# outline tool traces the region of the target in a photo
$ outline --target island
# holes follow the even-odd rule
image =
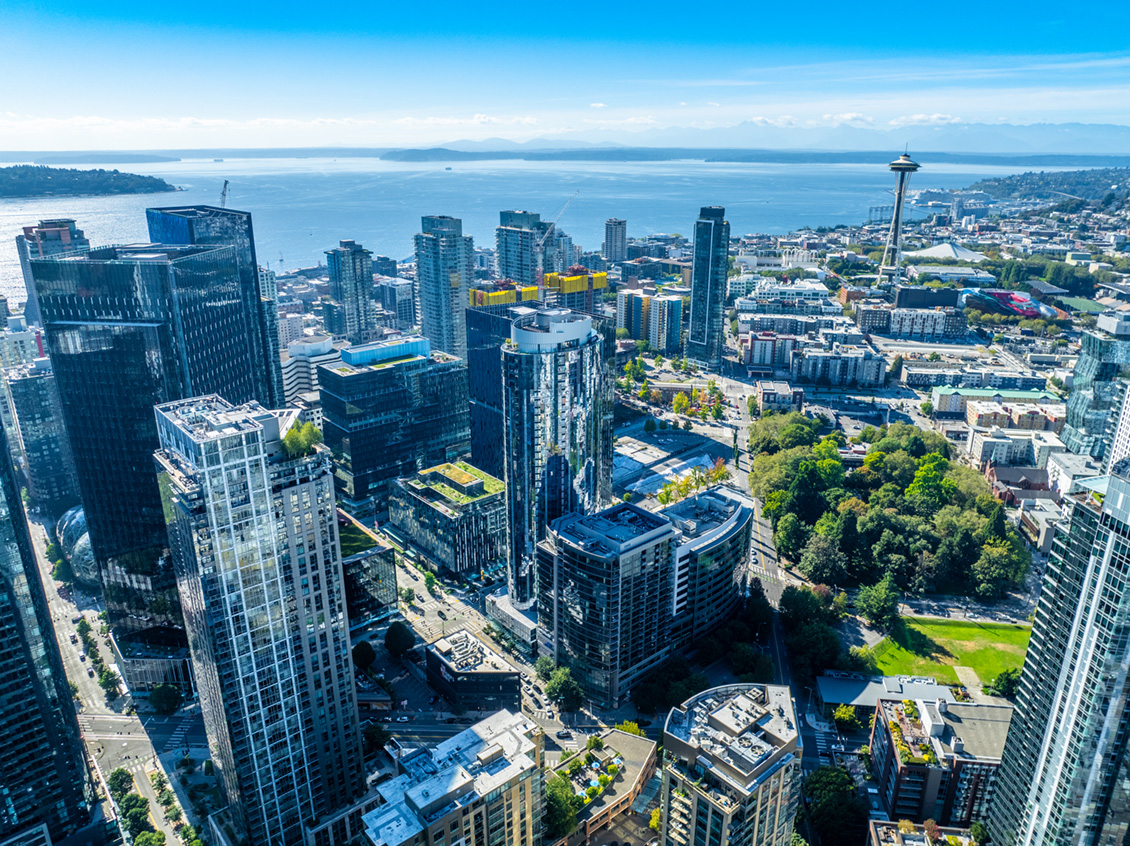
[[[100,169],[93,170],[58,168],[30,165],[17,165],[0,168],[0,198],[26,198],[89,195],[111,195],[168,192],[177,190],[174,186],[157,177]]]

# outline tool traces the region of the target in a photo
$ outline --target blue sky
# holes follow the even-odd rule
[[[675,127],[711,128],[752,121],[774,126],[890,128],[912,124],[963,122],[1079,122],[1130,124],[1130,3],[966,2],[903,5],[848,2],[681,4],[490,2],[311,3],[203,0],[143,3],[132,0],[64,4],[3,0],[0,11],[0,147],[11,149],[430,144],[454,139],[563,137],[631,143],[633,135]]]

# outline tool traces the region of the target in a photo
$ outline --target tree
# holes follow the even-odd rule
[[[100,686],[104,691],[108,699],[114,699],[120,694],[121,686],[120,678],[116,672],[108,667],[103,666],[98,678],[98,682]]]
[[[289,458],[293,458],[309,454],[315,445],[322,443],[323,439],[321,431],[311,421],[300,426],[294,425],[284,437],[282,442],[283,448]]]
[[[672,409],[675,414],[684,414],[691,404],[685,392],[680,391],[675,396],[672,403]]]
[[[849,729],[858,727],[859,722],[855,707],[847,704],[841,704],[834,709],[833,718],[836,723],[841,729],[845,728]]]
[[[537,677],[543,681],[549,681],[553,672],[557,667],[553,659],[546,655],[541,655],[537,660],[535,664],[535,670]]]
[[[179,688],[170,684],[159,684],[153,688],[150,694],[150,703],[159,714],[170,715],[176,712],[183,702],[183,697]]]
[[[833,539],[816,533],[809,540],[800,557],[799,568],[806,577],[819,584],[842,584],[846,578],[846,560]]]
[[[798,587],[794,585],[789,585],[783,590],[779,603],[779,611],[782,625],[788,632],[800,627],[803,623],[814,620],[821,620],[825,618],[825,611],[821,598],[808,587]]]
[[[904,359],[902,355],[896,355],[892,362],[888,372],[888,379],[892,381],[897,379],[901,375],[901,371],[904,363]]]
[[[816,435],[810,426],[798,423],[787,426],[781,430],[777,437],[777,442],[780,449],[785,450],[798,446],[812,446],[816,441]]]
[[[923,415],[928,417],[932,415],[934,410],[933,405],[931,401],[926,401],[920,404],[920,408]]]
[[[573,677],[568,667],[558,667],[552,674],[545,688],[546,695],[549,700],[557,703],[562,711],[576,711],[584,701],[584,692],[580,685]]]
[[[582,798],[576,795],[570,783],[559,775],[555,774],[545,780],[545,826],[547,835],[554,840],[567,836],[573,832],[577,824],[577,812],[584,804]]]
[[[997,695],[1011,699],[1015,698],[1018,692],[1020,683],[1021,671],[1019,668],[1010,668],[1000,672],[991,684],[992,689]]]
[[[363,673],[372,666],[376,659],[376,653],[371,644],[366,640],[361,640],[352,648],[352,657],[354,665]]]
[[[593,735],[588,738],[585,749],[599,751],[604,748],[604,741],[597,735]]]
[[[617,340],[625,340],[630,338],[630,332],[626,327],[621,327],[616,330],[616,336]]]
[[[76,631],[80,637],[87,635],[91,632],[91,626],[85,617],[82,617],[76,625]]]
[[[644,425],[644,431],[648,433],[653,433],[658,429],[657,424],[654,418],[649,417],[646,421]]]
[[[130,772],[124,768],[118,767],[109,773],[106,779],[108,789],[114,800],[120,804],[123,797],[131,791],[134,786],[134,781]]]
[[[400,600],[410,605],[415,601],[416,597],[414,589],[409,587],[399,589]]]
[[[808,820],[824,846],[853,846],[864,841],[868,814],[847,771],[837,767],[821,766],[805,779],[804,790],[808,800]]]
[[[642,737],[646,735],[640,727],[637,722],[631,721],[624,721],[614,726],[615,729],[633,735]]]
[[[857,600],[857,606],[861,614],[873,625],[881,629],[888,630],[894,625],[898,618],[898,609],[899,591],[892,574],[888,572],[881,581],[872,586],[865,586],[859,592]]]
[[[649,826],[652,830],[658,831],[661,827],[662,809],[657,807],[651,811]]]
[[[385,647],[394,658],[401,657],[415,645],[416,638],[412,630],[403,621],[396,621],[390,625],[385,635]]]
[[[136,836],[133,842],[135,846],[163,846],[166,842],[166,835],[160,832],[143,831]],[[175,809],[179,820],[180,814],[179,809]]]
[[[984,600],[993,600],[1001,598],[1009,584],[1015,581],[1015,566],[1012,547],[1009,543],[993,541],[983,545],[980,557],[972,565],[972,575],[975,583],[974,590],[977,597]]]
[[[366,724],[362,732],[363,739],[366,753],[380,751],[391,740],[392,736],[391,732],[383,725],[375,721],[371,721]]]
[[[808,842],[798,833],[794,830],[792,833],[789,846],[809,846]]]
[[[975,820],[970,827],[970,834],[972,838],[978,846],[984,846],[990,842],[990,836],[988,830],[984,823]]]
[[[430,571],[424,573],[424,577],[425,589],[429,592],[434,592],[436,585],[436,577],[434,573]]]

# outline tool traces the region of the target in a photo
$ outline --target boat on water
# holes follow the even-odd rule
[[[214,158],[213,161],[219,163],[225,162],[224,161],[224,159],[222,158]]]
[[[448,166],[449,167],[445,167],[446,172],[447,171],[451,171],[452,169],[452,167]]]

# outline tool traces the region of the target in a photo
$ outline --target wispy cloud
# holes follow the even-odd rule
[[[955,116],[946,114],[915,114],[902,116],[889,121],[889,125],[894,127],[909,126],[934,125],[945,125],[961,123],[961,119]]]
[[[607,108],[606,104],[602,102],[597,102],[593,103],[590,103],[590,108]]]

